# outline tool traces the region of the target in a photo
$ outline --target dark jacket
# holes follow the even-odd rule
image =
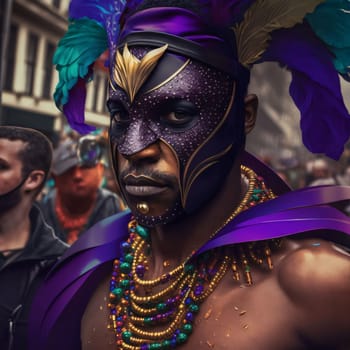
[[[25,350],[27,346],[27,332],[28,316],[33,296],[42,281],[49,270],[68,247],[65,243],[58,239],[54,234],[52,228],[47,225],[39,208],[37,205],[34,205],[30,213],[31,231],[29,240],[24,249],[5,258],[1,253],[0,258],[0,350]]]
[[[98,193],[95,206],[87,222],[82,230],[80,234],[84,232],[98,222],[105,218],[115,214],[122,211],[121,204],[121,199],[114,193],[108,190],[104,189],[98,189]],[[40,203],[45,219],[49,225],[53,227],[56,235],[62,240],[66,242],[67,240],[67,233],[61,226],[55,212],[55,208],[56,188],[47,194],[41,201]]]

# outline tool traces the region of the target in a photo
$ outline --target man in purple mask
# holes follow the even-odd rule
[[[350,219],[330,204],[350,198],[350,189],[345,187],[321,187],[292,192],[273,172],[244,150],[246,136],[254,126],[258,104],[257,97],[247,93],[251,65],[264,61],[277,61],[292,70],[291,94],[301,113],[304,142],[311,151],[338,158],[350,134],[350,119],[341,97],[338,73],[348,79],[350,59],[344,50],[335,50],[328,42],[345,39],[344,26],[328,31],[325,39],[318,25],[325,16],[331,21],[336,5],[343,9],[336,22],[348,23],[349,3],[329,1],[291,2],[261,1],[75,1],[70,2],[71,24],[56,53],[55,61],[61,77],[55,93],[56,104],[63,109],[71,125],[82,133],[90,130],[82,118],[85,98],[85,81],[90,79],[91,65],[108,43],[110,78],[108,105],[111,117],[109,134],[112,160],[119,186],[131,212],[109,218],[94,227],[81,238],[56,267],[38,295],[32,318],[32,349],[128,349],[141,350],[178,348],[193,349],[344,349],[350,346],[349,324],[350,260],[346,247],[349,243]],[[90,44],[94,32],[95,44]]]
[[[60,256],[68,247],[54,235],[52,228],[47,225],[38,206],[33,204],[44,184],[50,169],[52,153],[51,146],[48,139],[42,134],[34,130],[25,128],[0,126],[0,286],[0,348],[11,350],[27,349],[27,338],[28,314],[34,293],[43,280],[45,275]]]

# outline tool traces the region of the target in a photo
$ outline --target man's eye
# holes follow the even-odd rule
[[[0,170],[5,170],[9,169],[9,168],[8,164],[7,164],[0,162]]]
[[[120,125],[125,125],[130,123],[130,119],[129,115],[125,111],[117,110],[115,111],[111,111],[111,115],[112,121]]]
[[[186,124],[191,121],[192,121],[193,117],[193,115],[189,115],[183,112],[171,112],[163,117],[163,120],[171,124],[182,125]]]
[[[193,109],[184,111],[186,110],[179,109],[162,115],[161,120],[162,122],[170,127],[181,130],[181,129],[185,129],[192,126],[194,122],[198,119],[198,115],[196,111],[192,110]]]
[[[175,131],[183,131],[191,127],[198,121],[199,117],[199,111],[197,107],[191,102],[186,100],[181,100],[177,99],[175,100],[168,101],[162,105],[159,110],[160,120],[167,127],[171,128]]]

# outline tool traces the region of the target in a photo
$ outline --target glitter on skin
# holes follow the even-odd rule
[[[210,342],[211,341],[207,340],[206,343],[207,344],[209,348],[214,348],[215,344]]]
[[[192,61],[184,70],[171,81],[158,89],[136,99],[134,104],[130,107],[126,94],[120,90],[111,92],[111,97],[123,101],[128,108],[131,119],[130,125],[124,133],[119,137],[115,137],[112,129],[113,142],[117,143],[119,152],[126,155],[132,154],[144,148],[162,138],[174,148],[183,164],[184,165],[193,153],[207,138],[221,119],[225,112],[229,103],[230,95],[232,84],[225,75],[201,64]],[[175,131],[171,129],[165,124],[159,121],[158,108],[159,104],[170,99],[170,100],[181,99],[190,101],[198,108],[199,112],[198,122],[189,129],[182,131]],[[203,91],[203,84],[206,88]],[[195,81],[192,76],[196,77]],[[137,136],[134,132],[138,132]]]
[[[210,309],[205,313],[204,317],[206,320],[209,319],[210,315],[211,317],[212,309]]]

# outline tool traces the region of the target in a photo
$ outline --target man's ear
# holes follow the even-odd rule
[[[100,162],[95,166],[96,174],[100,180],[101,182],[104,176],[105,171],[104,167],[105,167],[103,163],[101,162]]]
[[[99,172],[99,174],[103,175],[102,176],[104,175],[105,165],[101,162],[100,162],[96,165]]]
[[[251,132],[255,125],[256,119],[257,118],[258,100],[257,96],[254,94],[250,94],[246,96],[244,101],[245,105],[245,132],[246,136],[249,132]]]
[[[41,170],[33,170],[29,175],[23,187],[25,191],[31,191],[35,190],[41,185],[44,180],[45,176],[45,172]]]

